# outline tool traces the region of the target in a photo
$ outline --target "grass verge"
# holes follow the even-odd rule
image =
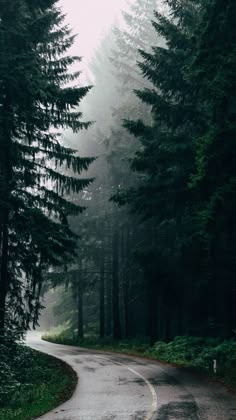
[[[12,343],[8,345],[0,345],[0,420],[32,420],[39,416],[44,414],[70,398],[73,393],[77,383],[77,377],[73,369],[61,361],[50,356],[35,351],[23,345]]]
[[[73,336],[69,329],[58,332],[56,329],[43,337],[45,340],[61,344],[73,345],[107,351],[111,351],[147,357],[172,364],[176,366],[185,367],[193,371],[206,374],[209,377],[218,380],[232,388],[236,389],[236,340],[222,340],[218,338],[202,337],[181,336],[168,343],[161,341],[157,342],[152,348],[143,340],[122,340],[116,343],[110,339],[101,340],[95,337],[89,337],[79,341]]]

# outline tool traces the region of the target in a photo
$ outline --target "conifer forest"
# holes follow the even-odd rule
[[[116,340],[144,337],[151,345],[159,341],[169,342],[177,336],[209,337],[234,341],[236,332],[236,143],[236,0],[134,0],[128,3],[120,19],[104,35],[89,64],[89,76],[84,76],[80,69],[82,58],[71,54],[71,47],[80,41],[66,23],[58,0],[0,0],[0,341],[17,340],[29,330],[41,325],[41,329],[60,328],[65,337],[79,341],[89,337]]]

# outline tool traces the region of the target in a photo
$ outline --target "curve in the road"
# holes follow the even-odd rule
[[[124,367],[137,376],[142,379],[142,381],[146,384],[150,391],[152,398],[152,403],[150,412],[145,416],[144,420],[151,420],[156,412],[157,410],[157,396],[156,392],[154,388],[148,379],[147,379],[142,375],[135,370],[131,368],[130,368],[125,365],[121,363],[116,361],[111,363],[116,364]],[[106,358],[99,356],[95,356],[101,358],[103,358],[104,360],[108,360]]]
[[[146,359],[107,352],[102,352],[74,347],[51,344],[35,338],[27,341],[32,348],[60,358],[72,366],[79,376],[79,384],[72,399],[39,419],[44,420],[155,420],[236,420],[236,395],[229,392],[219,384],[208,382],[183,370]]]
[[[152,419],[154,415],[157,410],[157,397],[156,392],[154,388],[150,382],[143,376],[134,370],[130,368],[127,369],[129,370],[141,378],[147,385],[151,393],[152,397],[152,405],[151,410],[145,418],[144,420],[150,420]]]

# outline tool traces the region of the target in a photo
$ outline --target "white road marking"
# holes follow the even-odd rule
[[[125,365],[121,363],[116,361],[111,361],[113,360],[109,359],[113,364],[116,364],[122,366],[130,371],[139,377],[145,382],[149,389],[151,393],[152,397],[152,403],[151,410],[146,416],[144,419],[145,420],[151,420],[153,416],[157,410],[157,397],[156,392],[154,388],[150,382],[143,376],[133,369],[131,368],[129,368]],[[107,360],[107,358],[100,356],[96,355],[95,357],[102,358],[100,359]]]
[[[144,377],[140,374],[134,370],[130,368],[127,369],[132,372],[138,376],[145,382],[149,389],[152,395],[152,405],[151,410],[145,418],[144,420],[151,420],[157,409],[157,397],[156,392],[154,388],[150,382]]]

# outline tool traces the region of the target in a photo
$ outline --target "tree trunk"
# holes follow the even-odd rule
[[[1,204],[0,213],[0,336],[4,336],[5,330],[6,306],[6,298],[8,290],[8,262],[9,234],[8,230],[9,218],[9,213],[10,183],[12,178],[11,155],[11,142],[9,122],[11,111],[8,99],[8,94],[6,94],[5,102],[2,108],[2,118],[3,124],[0,131],[0,140],[1,144],[0,151],[0,171],[2,202],[4,199],[4,204]]]
[[[183,317],[184,303],[184,299],[180,299],[178,303],[177,310],[177,334],[175,335],[182,335],[184,334],[183,323]]]
[[[110,273],[107,273],[105,282],[106,284],[106,297],[105,314],[106,312],[105,318],[106,332],[106,336],[111,336],[112,334],[112,279]]]
[[[109,218],[108,220],[105,221],[103,228],[103,245],[104,267],[104,276],[105,290],[104,294],[105,302],[104,312],[105,322],[105,336],[112,336],[112,224]]]
[[[124,293],[123,291],[124,309],[124,328],[125,336],[127,339],[130,335],[130,331],[129,312],[129,295],[131,278],[130,274],[130,232],[129,228],[127,228],[125,237],[124,237],[125,261],[125,265],[123,283],[123,287]]]
[[[152,256],[153,260],[149,269],[147,272],[148,276],[148,303],[149,309],[148,307],[149,315],[149,331],[150,341],[151,347],[157,341],[158,335],[158,324],[157,320],[158,312],[158,307],[157,309],[159,299],[158,298],[157,272],[156,255],[155,253],[157,240],[155,227],[151,224],[151,237],[150,237],[152,248],[153,255]]]
[[[113,253],[112,264],[112,297],[113,317],[113,338],[118,341],[121,337],[120,315],[119,304],[119,231],[114,228],[113,236],[112,241],[112,249]]]
[[[125,336],[127,339],[130,335],[130,330],[129,313],[129,301],[128,286],[126,282],[124,290],[124,324]],[[129,272],[127,272],[126,275],[129,276]],[[127,277],[126,278],[127,280]]]
[[[152,346],[157,341],[158,335],[157,311],[157,305],[156,284],[156,280],[153,274],[149,274],[148,285],[148,333],[150,340],[150,345]]]
[[[171,339],[171,310],[167,305],[165,308],[165,341],[169,342]]]
[[[0,255],[0,337],[4,335],[5,327],[6,305],[6,299],[8,284],[8,216],[8,212],[6,209],[3,213],[2,233]]]
[[[226,290],[226,294],[225,299],[226,307],[224,308],[225,318],[225,336],[228,340],[235,336],[236,316],[236,281],[235,277],[236,269],[235,246],[235,242],[236,236],[234,232],[234,222],[229,222],[227,240],[227,248],[225,260],[226,267],[225,272],[224,281],[224,287]]]
[[[83,280],[84,280],[82,271],[83,267],[82,262],[80,262],[79,265],[78,284],[78,339],[83,339],[84,335],[84,329],[83,310],[83,292],[84,294],[83,285]]]
[[[104,296],[105,290],[105,285],[104,266],[104,250],[102,247],[101,251],[100,260],[100,338],[104,338],[105,334],[105,300]]]

